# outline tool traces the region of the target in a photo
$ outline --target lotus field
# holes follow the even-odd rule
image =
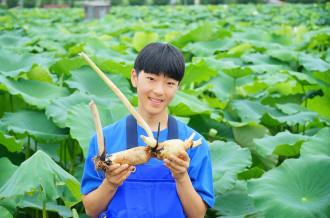
[[[84,9],[42,9],[0,10],[0,217],[86,217],[81,201],[80,184],[89,141],[95,130],[92,114],[88,105],[92,98],[97,104],[103,126],[112,124],[130,113],[119,99],[77,53],[84,52],[107,74],[134,106],[137,106],[137,95],[130,83],[130,73],[137,53],[147,44],[155,41],[172,43],[182,51],[186,60],[186,72],[178,93],[168,108],[169,113],[198,131],[208,140],[212,158],[214,188],[216,199],[214,207],[208,210],[206,217],[330,217],[330,212],[330,5],[239,5],[155,7],[111,7],[110,14],[99,20],[84,20]]]

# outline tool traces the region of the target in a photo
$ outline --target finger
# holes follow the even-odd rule
[[[170,159],[173,163],[182,167],[186,167],[189,166],[189,160],[184,159],[184,156],[183,159],[179,158],[175,156],[171,155],[170,158]]]
[[[114,170],[110,171],[111,175],[114,175],[119,174],[123,171],[127,170],[129,167],[129,165],[127,164],[122,164],[124,165],[120,165],[118,168],[112,169]]]
[[[165,159],[164,161],[164,165],[173,173],[180,173],[186,171],[186,168],[176,164],[173,162],[169,160]]]
[[[180,154],[180,159],[185,160],[190,160],[188,153],[185,151],[181,151]]]

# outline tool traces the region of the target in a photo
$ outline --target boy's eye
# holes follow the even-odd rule
[[[147,77],[148,80],[153,81],[155,79],[152,77]]]
[[[171,86],[176,84],[172,82],[168,82],[168,85],[172,85]]]

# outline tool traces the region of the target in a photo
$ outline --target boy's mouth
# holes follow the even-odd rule
[[[164,101],[163,100],[149,97],[149,100],[154,103],[159,104],[160,104]]]

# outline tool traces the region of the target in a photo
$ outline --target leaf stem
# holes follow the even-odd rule
[[[71,159],[71,164],[70,168],[69,173],[72,174],[74,169],[75,161],[77,154],[78,146],[76,141],[75,140],[73,145],[74,145],[73,153]]]
[[[30,151],[31,153],[30,149],[31,151],[30,145],[31,147],[31,141],[30,143],[31,138],[29,134],[28,136],[28,140],[27,145],[26,155],[25,159],[27,160],[30,156]]]
[[[224,109],[224,110],[228,108],[230,106],[231,102],[232,101],[234,97],[234,93],[236,88],[236,78],[234,78],[234,79],[231,91],[230,98],[227,104]]]
[[[46,203],[43,203],[43,218],[47,218],[46,205]]]

